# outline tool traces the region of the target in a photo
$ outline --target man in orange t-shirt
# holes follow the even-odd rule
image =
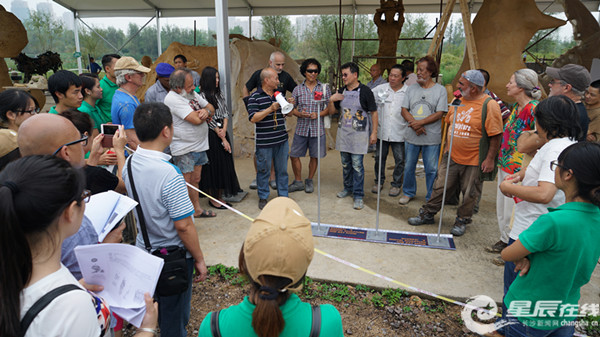
[[[464,234],[473,214],[473,208],[481,192],[480,173],[489,173],[495,168],[495,159],[498,154],[503,128],[501,113],[498,103],[483,91],[485,81],[482,74],[477,70],[467,70],[458,81],[458,87],[462,94],[464,106],[459,107],[456,113],[457,117],[452,136],[452,128],[448,127],[448,138],[453,137],[453,141],[450,166],[441,165],[438,170],[431,197],[425,205],[419,210],[419,216],[408,219],[408,223],[415,226],[434,223],[434,215],[442,208],[442,199],[445,182],[446,170],[448,170],[447,193],[452,196],[458,187],[463,194],[463,200],[457,211],[457,217],[451,232],[454,236],[460,236]],[[482,133],[482,108],[487,99],[487,117],[485,121],[485,129],[489,139],[489,146],[486,157],[482,160],[480,166],[479,150]],[[454,112],[452,108],[445,119],[450,126],[454,118]],[[448,158],[448,140],[441,163],[446,163]]]

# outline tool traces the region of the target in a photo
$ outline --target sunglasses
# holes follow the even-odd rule
[[[81,145],[86,146],[88,142],[88,136],[84,135],[81,136],[83,137],[79,139],[71,142],[66,143],[60,146],[53,154],[53,156],[55,155],[64,147],[72,145],[79,143],[84,143]]]
[[[306,72],[309,73],[317,73],[318,75],[319,71],[318,69],[307,69]]]

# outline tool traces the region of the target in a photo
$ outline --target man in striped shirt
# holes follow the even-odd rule
[[[278,74],[273,68],[266,68],[261,71],[260,78],[262,86],[250,96],[248,103],[249,121],[256,124],[255,139],[256,144],[257,180],[259,201],[258,206],[260,210],[266,205],[269,194],[269,180],[271,161],[273,161],[276,177],[278,196],[288,197],[288,184],[287,163],[289,147],[285,123],[285,118],[274,96],[275,91],[279,83]]]

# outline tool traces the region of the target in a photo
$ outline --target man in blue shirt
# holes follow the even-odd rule
[[[140,65],[134,58],[125,56],[119,59],[116,63],[114,69],[115,69],[116,83],[119,87],[115,92],[112,102],[111,111],[112,123],[123,125],[128,139],[128,144],[134,151],[139,143],[138,138],[134,129],[133,121],[133,117],[135,110],[140,104],[139,99],[135,96],[136,92],[144,83],[145,75],[150,69]]]
[[[145,221],[151,251],[170,246],[179,246],[186,250],[188,289],[182,293],[169,296],[157,296],[159,307],[159,317],[158,321],[162,336],[183,337],[187,336],[186,328],[190,314],[193,270],[197,272],[193,280],[197,282],[206,279],[207,269],[192,216],[195,210],[189,197],[185,181],[179,169],[169,162],[171,156],[161,151],[171,143],[173,136],[173,120],[169,108],[162,103],[144,103],[135,110],[133,121],[140,142],[137,152],[129,157],[127,165],[131,165],[131,173]],[[123,170],[123,176],[130,197],[134,198],[128,170],[126,166]],[[145,250],[145,245],[138,219],[138,235],[136,239],[136,246]]]

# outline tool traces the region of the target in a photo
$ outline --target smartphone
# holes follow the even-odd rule
[[[101,124],[101,133],[105,135],[104,136],[102,142],[102,146],[106,148],[110,148],[113,147],[113,139],[114,135],[119,128],[120,125],[116,124]]]

